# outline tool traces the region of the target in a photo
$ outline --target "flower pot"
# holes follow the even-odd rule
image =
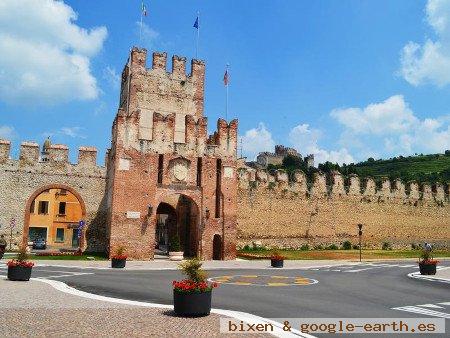
[[[184,252],[182,251],[177,252],[171,251],[169,251],[169,260],[174,261],[179,261],[183,260],[183,258]]]
[[[210,291],[198,293],[186,293],[178,292],[174,290],[173,292],[174,302],[174,311],[178,316],[193,317],[206,316],[210,314],[211,306],[211,300],[212,292]]]
[[[283,260],[279,260],[271,259],[271,266],[277,268],[283,268],[283,264],[284,262]]]
[[[112,258],[111,263],[111,267],[114,268],[124,268],[126,264],[126,259],[120,259]]]
[[[421,276],[422,275],[435,275],[436,273],[436,264],[433,264],[419,263],[419,268]]]
[[[7,278],[12,281],[29,281],[30,277],[31,277],[32,267],[14,266],[10,266],[9,268],[8,266]]]

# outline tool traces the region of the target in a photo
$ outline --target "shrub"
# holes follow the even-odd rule
[[[345,250],[349,250],[353,247],[352,246],[351,242],[347,240],[348,241],[344,241],[342,245],[342,249]]]
[[[314,245],[314,250],[323,250],[323,246],[320,244],[315,246]]]
[[[170,251],[174,252],[178,252],[181,251],[181,247],[180,240],[178,235],[175,235],[171,238],[169,246],[170,247]]]
[[[248,244],[244,246],[242,250],[245,251],[251,251],[251,248]]]
[[[420,248],[416,245],[418,244],[412,243],[411,245],[411,249],[414,250],[416,250]]]
[[[207,277],[206,273],[202,268],[201,270],[202,263],[199,259],[195,258],[193,258],[185,261],[179,264],[178,268],[182,271],[182,273],[188,277],[188,279],[197,283],[205,281]]]
[[[327,245],[326,250],[337,250],[338,248],[336,244],[332,244],[328,246]]]
[[[358,250],[359,250],[359,245],[356,244],[352,246],[353,249]]]
[[[300,248],[301,251],[306,251],[310,250],[309,245],[307,244],[303,244]]]
[[[382,246],[382,250],[392,250],[392,246],[391,244],[387,242],[383,242]]]

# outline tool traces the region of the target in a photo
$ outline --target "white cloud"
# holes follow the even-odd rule
[[[82,100],[93,99],[97,97],[99,93],[96,80],[90,70],[90,59],[102,49],[108,30],[104,27],[97,27],[88,30],[76,25],[77,15],[71,7],[60,1],[48,0],[1,0],[0,5],[0,70],[0,100],[13,104],[54,104],[76,99]]]
[[[351,163],[355,161],[346,148],[342,148],[338,150],[334,150],[328,151],[319,147],[318,142],[322,135],[320,130],[312,128],[307,124],[300,124],[293,128],[289,133],[289,143],[305,156],[309,154],[314,154],[315,158],[315,163],[323,163],[327,161],[340,164],[345,163]]]
[[[372,134],[381,135],[393,133],[404,132],[408,130],[417,120],[405,101],[402,95],[394,95],[382,102],[370,104],[363,109],[359,108],[355,108],[335,109],[331,111],[330,115],[352,132],[359,134]]]
[[[45,132],[44,131],[43,136],[47,137],[55,137],[59,138],[63,137],[80,138],[85,140],[86,136],[83,132],[84,128],[77,126],[73,126],[75,127],[63,127],[56,131],[50,132]]]
[[[136,25],[136,32],[139,36],[142,41],[142,43],[147,49],[153,46],[154,42],[159,38],[159,33],[153,29],[148,25],[146,23],[142,22],[142,29],[141,26],[141,22],[137,20]]]
[[[354,107],[342,109],[335,109],[329,114],[334,118],[344,127],[341,137],[341,145],[360,153],[371,154],[379,154],[381,149],[383,154],[395,155],[425,152],[442,152],[450,148],[450,118],[445,116],[435,118],[419,119],[410,108],[401,95],[395,95],[382,102],[370,104],[363,108]]]
[[[269,130],[265,126],[261,121],[257,128],[253,128],[249,130],[247,130],[243,136],[241,136],[243,151],[244,156],[247,156],[248,160],[254,160],[259,152],[267,151],[274,152],[275,143]],[[238,147],[242,146],[239,143]]]
[[[121,79],[121,75],[117,73],[116,69],[112,67],[108,66],[103,70],[103,77],[113,88],[117,89],[120,87]]]
[[[399,72],[407,82],[415,86],[427,83],[431,83],[441,87],[450,84],[450,1],[446,0],[428,0],[426,8],[426,19],[428,23],[433,29],[436,35],[436,40],[427,39],[423,45],[413,42],[409,42],[403,47],[400,58],[401,64],[401,68]]]
[[[12,140],[12,139],[16,138],[17,134],[14,128],[15,127],[10,126],[2,125],[4,126],[0,126],[0,139]]]

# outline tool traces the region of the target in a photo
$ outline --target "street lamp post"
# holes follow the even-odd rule
[[[361,263],[362,260],[362,249],[361,244],[362,234],[362,230],[363,224],[358,224],[359,231],[358,235],[359,233],[359,259]]]

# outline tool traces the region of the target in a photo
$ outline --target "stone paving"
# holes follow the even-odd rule
[[[125,337],[145,337],[149,336],[160,337],[207,337],[218,336],[233,337],[233,334],[219,334],[219,315],[213,314],[207,317],[197,318],[184,318],[176,317],[171,309],[146,308],[87,299],[57,291],[49,285],[35,280],[27,282],[11,282],[0,276],[0,337]],[[250,335],[261,337],[265,335]]]

